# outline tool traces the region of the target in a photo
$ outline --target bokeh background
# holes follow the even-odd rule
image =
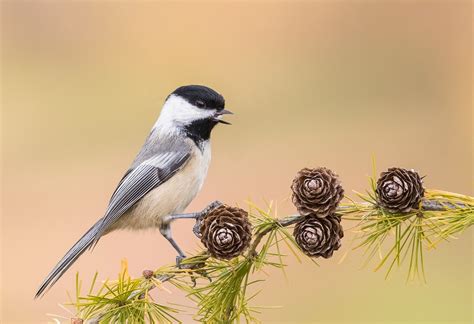
[[[347,192],[366,189],[367,177],[371,172],[371,156],[375,156],[379,170],[392,166],[415,168],[426,176],[426,186],[472,195],[472,113],[471,92],[472,54],[471,1],[364,1],[340,1],[216,2],[88,1],[2,1],[2,208],[1,323],[51,321],[47,313],[67,315],[57,304],[67,300],[66,290],[74,291],[74,274],[78,270],[86,280],[98,269],[101,278],[116,277],[122,257],[128,259],[132,276],[174,260],[174,252],[158,232],[114,233],[102,239],[93,253],[86,253],[42,300],[33,300],[35,289],[61,256],[103,213],[112,191],[145,139],[167,95],[181,84],[206,84],[224,94],[228,108],[234,111],[231,127],[218,127],[213,134],[213,160],[205,186],[188,210],[199,210],[214,199],[242,205],[248,197],[262,204],[265,199],[278,201],[281,215],[292,212],[289,185],[296,171],[305,166],[328,166],[339,173]],[[261,318],[265,323],[334,322],[472,323],[473,317],[473,237],[471,229],[458,239],[426,254],[428,285],[405,284],[405,271],[398,271],[386,282],[382,273],[360,268],[363,258],[359,252],[350,253],[342,264],[337,264],[353,237],[348,231],[343,250],[317,268],[309,262],[300,264],[288,256],[287,281],[279,271],[271,271],[254,305],[283,306],[263,311]],[[174,226],[175,237],[190,252],[200,247],[191,233],[192,222],[183,221]],[[161,292],[158,298],[182,304],[183,294]]]

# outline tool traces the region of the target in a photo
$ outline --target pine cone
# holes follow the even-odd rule
[[[341,240],[344,235],[343,229],[340,223],[341,219],[338,215],[333,214],[324,218],[306,217],[295,225],[293,234],[298,245],[305,254],[311,257],[319,257],[328,258],[332,256],[334,251],[339,249],[341,245]]]
[[[293,192],[292,199],[294,204],[301,215],[313,215],[322,218],[334,213],[339,203],[343,197],[344,191],[340,183],[336,174],[329,169],[321,166],[320,168],[312,169],[305,168],[299,171],[293,181],[291,188]]]
[[[399,168],[390,168],[386,171],[381,173],[380,177],[377,182],[376,194],[377,196],[377,201],[379,205],[390,212],[395,213],[399,212],[404,213],[408,212],[413,208],[418,208],[419,205],[424,195],[424,191],[422,179],[416,171]]]
[[[220,259],[230,259],[242,254],[250,245],[252,232],[251,225],[248,219],[248,213],[242,209],[225,205],[221,205],[208,213],[202,220],[200,228],[201,235],[201,242],[204,244],[211,256]]]

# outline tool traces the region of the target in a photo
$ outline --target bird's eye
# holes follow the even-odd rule
[[[200,108],[204,108],[206,106],[204,102],[200,100],[197,100],[196,102],[196,106]]]

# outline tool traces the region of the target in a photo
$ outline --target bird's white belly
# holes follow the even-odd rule
[[[112,225],[112,230],[119,229],[144,229],[148,228],[159,227],[162,221],[163,217],[174,214],[182,213],[195,197],[200,190],[206,177],[210,160],[210,146],[208,143],[204,148],[202,152],[196,148],[195,152],[185,166],[167,181],[151,191],[146,195]]]

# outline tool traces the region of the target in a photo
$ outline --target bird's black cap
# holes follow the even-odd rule
[[[225,101],[222,95],[221,95],[212,89],[208,87],[200,85],[189,85],[185,86],[182,86],[178,88],[172,93],[169,95],[175,95],[179,96],[183,98],[193,105],[203,109],[213,109],[220,110],[224,109],[225,105]]]

